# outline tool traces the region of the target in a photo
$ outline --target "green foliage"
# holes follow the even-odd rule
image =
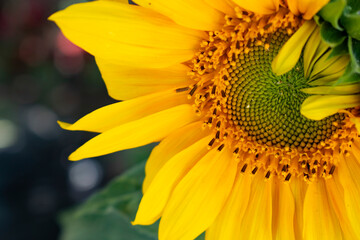
[[[92,197],[82,205],[74,210],[67,211],[60,216],[60,222],[62,226],[62,240],[97,240],[101,239],[112,240],[153,240],[157,239],[157,224],[150,226],[132,226],[131,223],[135,216],[137,208],[141,198],[141,186],[144,176],[144,163],[141,163],[114,180],[104,189]]]
[[[332,47],[335,47],[343,43],[347,36],[346,35],[343,31],[340,31],[334,28],[331,24],[327,22],[323,22],[321,25],[320,32],[322,39],[328,44]]]
[[[335,85],[344,84],[348,84],[360,82],[360,29],[360,0],[331,0],[328,4],[321,9],[318,14],[320,18],[321,35],[322,39],[332,47],[331,57],[347,54],[349,55],[351,60],[344,73],[337,81]]]
[[[359,14],[360,8],[360,1],[356,0],[347,0],[347,6],[346,6],[340,19],[341,24],[343,25],[348,35],[358,40],[360,40],[360,12]]]
[[[157,240],[158,223],[148,226],[132,226],[130,221],[134,220],[137,209],[142,195],[141,188],[144,177],[144,169],[145,163],[143,162],[132,168],[122,175],[111,182],[101,191],[92,196],[90,199],[76,209],[69,210],[61,214],[60,221],[62,228],[61,240]],[[205,234],[201,234],[196,240],[204,240]]]
[[[343,29],[339,23],[339,20],[346,5],[346,0],[332,0],[325,6],[320,10],[319,15],[326,21],[330,23],[336,29],[340,31],[344,30]]]
[[[348,53],[348,43],[345,41],[344,41],[339,45],[334,47],[332,50],[331,55],[330,53],[329,58],[343,55],[347,55]]]
[[[348,41],[348,45],[351,62],[352,67],[353,69],[356,73],[360,73],[360,41],[349,37]]]

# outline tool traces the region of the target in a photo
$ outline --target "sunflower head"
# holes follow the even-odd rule
[[[349,1],[341,8],[346,1],[270,0],[197,0],[136,0],[137,6],[124,4],[122,0],[110,1],[105,0],[76,5],[52,16],[69,38],[95,56],[111,96],[125,101],[108,106],[91,113],[73,124],[61,124],[67,130],[86,130],[102,133],[81,147],[70,156],[72,160],[101,155],[146,144],[155,141],[162,141],[153,151],[146,165],[143,189],[144,194],[134,224],[151,224],[160,218],[159,239],[193,239],[206,230],[206,239],[343,239],[359,239],[360,210],[352,212],[359,200],[360,184],[351,178],[360,174],[359,106],[360,102],[358,33],[353,21],[359,22],[357,1]],[[319,16],[314,15],[321,9]]]
[[[312,84],[320,79],[329,68],[339,64],[341,73],[348,62],[347,56],[329,60],[326,53],[331,48],[321,41],[316,24],[311,21],[304,22],[303,18],[295,15],[288,9],[281,6],[275,14],[264,15],[241,9],[236,9],[236,18],[225,16],[226,22],[221,31],[209,32],[209,39],[203,41],[199,50],[192,61],[188,63],[192,70],[190,74],[195,83],[189,91],[189,97],[194,99],[194,105],[199,113],[203,114],[206,119],[205,123],[215,134],[208,144],[210,148],[217,145],[221,149],[226,145],[233,148],[244,172],[248,166],[253,175],[262,168],[266,179],[273,175],[280,176],[287,181],[293,176],[302,176],[306,179],[313,179],[319,177],[329,177],[335,170],[336,160],[332,157],[339,147],[337,139],[339,132],[348,121],[343,113],[334,113],[316,120],[310,119],[303,115],[301,111],[303,102],[312,95]],[[349,141],[357,133],[348,135]],[[326,73],[326,78],[332,75]]]

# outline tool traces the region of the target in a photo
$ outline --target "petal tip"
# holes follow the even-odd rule
[[[69,130],[69,129],[72,124],[66,123],[67,122],[57,121],[58,124],[62,129]]]
[[[278,57],[276,56],[274,60],[273,60],[271,64],[272,72],[277,76],[279,76],[285,74],[287,72],[286,69],[282,68],[281,67],[278,63],[277,59]]]
[[[83,159],[83,158],[79,156],[78,151],[77,149],[76,151],[71,154],[70,155],[68,158],[69,161],[77,161]]]
[[[57,22],[59,18],[60,12],[62,11],[57,11],[59,12],[56,12],[51,15],[46,19],[53,22]]]

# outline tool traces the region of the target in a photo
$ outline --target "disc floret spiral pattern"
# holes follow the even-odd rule
[[[249,171],[254,174],[261,171],[267,179],[273,176],[280,176],[286,181],[290,180],[292,175],[303,176],[305,180],[312,180],[320,177],[329,178],[333,173],[338,161],[337,154],[347,150],[346,142],[351,142],[351,139],[357,137],[355,132],[345,130],[353,127],[349,120],[345,118],[345,114],[336,114],[319,121],[310,120],[300,114],[300,106],[307,96],[301,89],[308,87],[307,80],[304,74],[302,56],[292,71],[277,77],[271,70],[271,63],[281,47],[302,24],[303,20],[285,9],[281,9],[276,14],[265,16],[242,10],[238,10],[236,19],[227,16],[225,25],[221,31],[209,32],[208,40],[202,42],[201,46],[194,58],[189,64],[192,69],[189,76],[197,83],[189,87],[189,98],[194,100],[194,105],[198,113],[206,118],[204,125],[213,130],[215,136],[208,144],[210,148],[217,147],[220,152],[226,144],[231,148],[242,166],[241,172]]]
[[[262,46],[255,46],[254,41],[250,43],[250,50],[247,54],[242,53],[237,56],[236,65],[229,69],[231,80],[226,92],[228,96],[227,103],[229,113],[231,113],[231,118],[235,124],[241,126],[253,141],[270,146],[274,145],[278,147],[293,147],[301,149],[305,148],[309,149],[313,147],[316,148],[319,143],[331,137],[334,132],[340,127],[343,116],[337,114],[319,121],[310,120],[300,114],[300,107],[302,103],[309,95],[300,90],[309,86],[307,83],[308,79],[304,76],[303,63],[302,58],[290,72],[280,76],[276,76],[271,70],[271,62],[281,47],[288,38],[287,34],[283,32],[277,32],[272,35],[270,45],[273,47],[267,50]]]

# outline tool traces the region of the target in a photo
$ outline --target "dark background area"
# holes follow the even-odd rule
[[[134,164],[147,158],[152,146],[117,153],[93,159],[87,159],[77,162],[71,162],[67,160],[69,154],[96,134],[80,132],[66,132],[57,125],[56,120],[71,122],[98,108],[114,102],[108,95],[93,57],[70,43],[61,33],[54,23],[48,21],[47,17],[56,11],[81,0],[9,0],[0,2],[0,202],[0,240],[48,240],[57,239],[61,230],[57,220],[60,212],[81,203],[115,177]]]

